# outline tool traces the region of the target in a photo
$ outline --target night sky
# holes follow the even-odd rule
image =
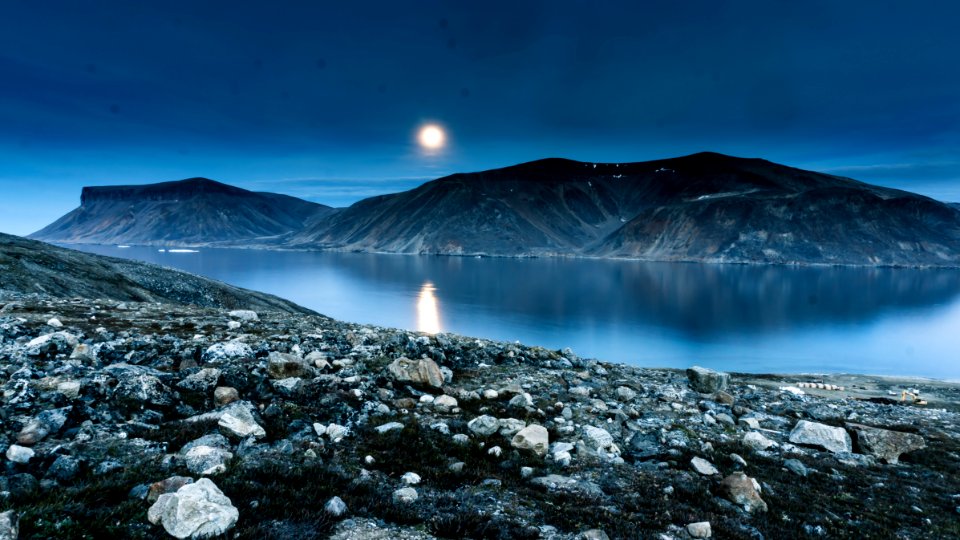
[[[663,2],[531,1],[178,2],[7,0],[0,15],[0,232],[31,233],[78,205],[82,185],[141,183],[205,176],[250,189],[287,193],[340,207],[372,194],[406,189],[447,173],[487,169],[552,156],[594,161],[639,161],[709,150],[755,157],[917,191],[940,199],[960,201],[960,2],[856,1],[667,1]],[[416,129],[429,121],[445,126],[449,140],[442,152],[424,153],[416,144]]]

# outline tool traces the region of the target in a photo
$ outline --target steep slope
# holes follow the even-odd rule
[[[232,309],[247,309],[277,311],[296,314],[312,314],[312,311],[277,297],[240,288],[191,274],[150,264],[78,252],[37,241],[0,233],[0,290],[21,293],[40,293],[60,297],[78,297],[124,301],[173,303]]]
[[[309,222],[334,211],[329,207],[278,194],[252,192],[203,178],[145,185],[85,187],[81,194],[81,206],[29,237],[45,241],[77,243],[164,245],[196,246],[201,245],[280,241],[284,235],[300,230]]]
[[[293,247],[412,253],[507,255],[578,255],[685,261],[909,265],[960,265],[960,214],[944,204],[919,195],[865,184],[854,180],[792,168],[757,159],[736,158],[711,152],[678,158],[638,163],[606,164],[550,159],[484,172],[451,175],[406,192],[367,199],[314,224],[287,241]]]

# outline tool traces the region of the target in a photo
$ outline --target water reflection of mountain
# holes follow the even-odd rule
[[[445,303],[467,304],[548,321],[591,320],[657,326],[702,338],[731,333],[743,334],[776,332],[811,326],[868,323],[882,316],[949,304],[960,296],[960,271],[845,267],[804,267],[655,263],[620,261],[536,259],[472,259],[451,257],[342,255],[337,260],[353,275],[369,281],[373,288],[379,283],[397,283],[416,291],[426,279],[435,283],[438,298]]]
[[[608,322],[640,327],[658,327],[700,340],[733,335],[767,334],[819,326],[862,325],[887,315],[925,310],[956,301],[960,295],[960,271],[939,269],[904,269],[861,267],[808,267],[696,264],[574,259],[480,259],[459,257],[287,252],[244,250],[211,250],[172,259],[149,249],[116,250],[110,246],[90,250],[175,265],[183,269],[249,287],[270,284],[270,292],[309,304],[309,297],[297,298],[305,290],[347,282],[368,290],[398,289],[416,297],[426,281],[433,283],[440,306],[536,321],[566,327],[570,321],[582,321],[585,326]],[[306,305],[322,312],[324,306]]]

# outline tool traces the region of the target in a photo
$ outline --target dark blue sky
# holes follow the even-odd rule
[[[553,155],[593,161],[636,161],[709,150],[758,157],[922,192],[941,199],[960,200],[960,2],[758,1],[606,2],[586,1],[247,2],[11,1],[4,3],[0,29],[0,232],[30,233],[77,205],[82,185],[153,182],[201,175],[253,189],[287,193],[340,206],[369,195],[403,189],[443,174],[496,167]],[[438,122],[447,128],[451,144],[439,154],[425,155],[415,146],[415,130],[425,122]]]

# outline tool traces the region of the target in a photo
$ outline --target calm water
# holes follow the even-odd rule
[[[527,260],[212,249],[191,253],[160,252],[155,248],[100,246],[83,246],[86,251],[149,261],[212,277],[238,286],[273,293],[338,319],[425,331],[444,331],[555,348],[571,347],[579,355],[640,365],[682,367],[698,364],[719,369],[760,372],[852,372],[960,379],[960,271],[848,268],[804,268],[548,259]]]

